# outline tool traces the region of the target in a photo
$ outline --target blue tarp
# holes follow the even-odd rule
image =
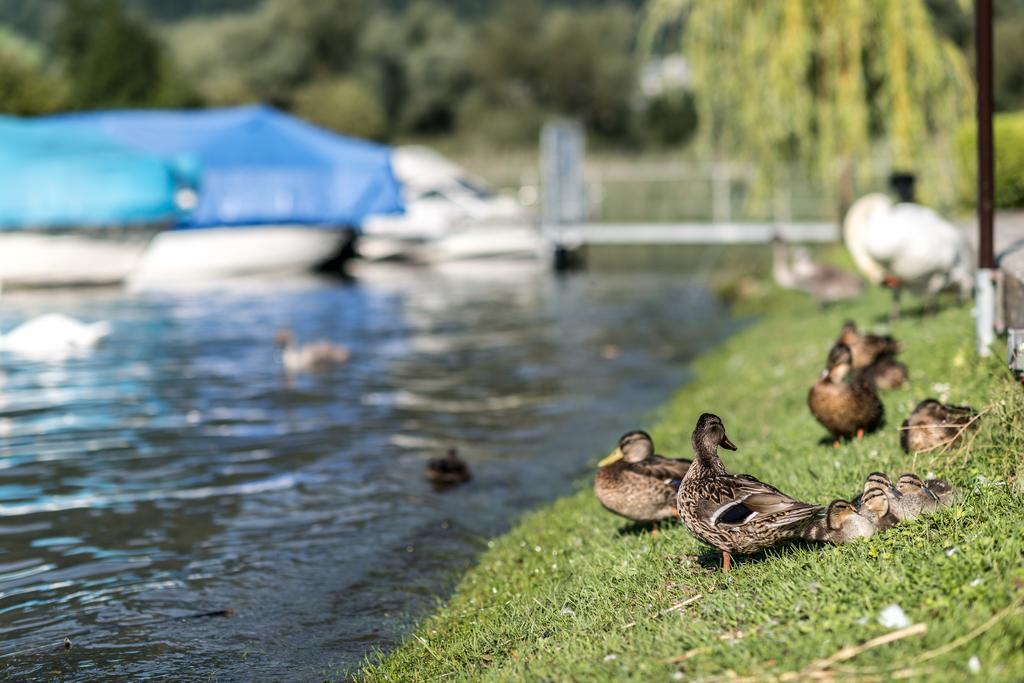
[[[160,157],[125,148],[97,134],[86,131],[58,131],[37,122],[9,117],[0,117],[0,229],[77,226],[119,225],[177,219],[175,193],[180,183],[176,169]]]
[[[399,213],[403,210],[400,187],[392,172],[390,147],[337,135],[263,105],[189,111],[115,111],[62,115],[46,119],[53,125],[100,132],[124,146],[169,158],[192,157],[197,164],[199,200],[196,208],[181,220],[180,228],[279,223],[295,223],[331,226],[357,226],[370,214]]]

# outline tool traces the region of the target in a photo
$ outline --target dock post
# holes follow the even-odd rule
[[[993,240],[994,176],[992,116],[993,103],[992,86],[992,0],[976,0],[975,11],[977,98],[978,209],[979,239],[978,268],[976,276],[976,333],[978,354],[983,357],[990,355],[994,334],[995,285],[994,280],[995,261]]]
[[[584,181],[585,137],[583,127],[577,121],[557,120],[546,123],[541,132],[541,227],[543,240],[551,252],[552,264],[556,270],[563,271],[579,266],[581,257],[578,237],[573,234],[573,227],[586,221],[586,195]]]

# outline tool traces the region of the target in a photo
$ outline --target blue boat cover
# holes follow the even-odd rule
[[[390,147],[337,135],[264,105],[230,108],[187,111],[144,111],[130,110],[59,115],[48,119],[52,124],[100,132],[118,143],[169,159],[194,158],[198,171],[198,205],[180,221],[179,228],[284,223],[296,223],[327,226],[359,226],[366,215],[403,212],[400,186],[392,172]]]
[[[97,134],[86,131],[58,131],[33,121],[9,117],[0,117],[0,229],[76,226],[104,226],[177,220],[178,213],[174,195],[180,183],[176,169],[160,157],[128,149]]]

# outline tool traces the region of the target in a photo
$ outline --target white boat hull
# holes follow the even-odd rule
[[[539,231],[530,224],[514,225],[504,226],[479,226],[451,231],[436,237],[420,239],[382,234],[371,234],[360,237],[358,249],[360,256],[371,261],[398,260],[424,264],[431,264],[465,260],[535,258],[542,254],[542,241]]]
[[[166,231],[157,236],[146,251],[137,268],[130,276],[129,283],[134,287],[156,284],[172,284],[195,280],[264,274],[288,274],[309,271],[329,257],[338,247],[343,237],[338,230],[296,225],[277,226],[229,227]]]
[[[111,231],[83,229],[74,233],[21,231],[0,232],[0,287],[37,287],[117,284],[123,282],[139,263],[157,228],[135,228]]]

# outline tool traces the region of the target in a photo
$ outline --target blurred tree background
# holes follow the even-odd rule
[[[769,2],[746,0],[174,0],[0,0],[0,111],[17,114],[114,107],[190,107],[267,102],[344,133],[391,142],[418,140],[508,148],[534,148],[541,122],[554,115],[572,116],[586,124],[591,147],[635,151],[691,148],[692,154],[744,160],[774,159],[799,164],[814,172],[835,161],[856,177],[870,156],[883,156],[893,166],[915,167],[918,153],[959,155],[951,146],[970,143],[957,129],[972,109],[973,18],[968,0],[800,0]],[[996,0],[996,105],[1003,112],[1024,106],[1024,0]],[[761,173],[771,188],[771,168],[762,163]]]

